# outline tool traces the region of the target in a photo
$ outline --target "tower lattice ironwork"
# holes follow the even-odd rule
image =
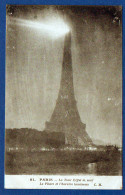
[[[79,113],[77,107],[74,93],[73,78],[72,62],[71,53],[71,35],[72,34],[68,33],[65,38],[64,45],[63,61],[62,66],[62,70],[60,88],[55,108],[52,114],[51,118],[49,122],[46,122],[45,131],[54,132],[64,132],[65,136],[65,143],[68,144],[74,144],[85,145],[92,144],[92,141],[86,131],[86,125],[81,121]]]

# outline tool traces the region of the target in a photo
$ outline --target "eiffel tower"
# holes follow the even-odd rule
[[[92,141],[86,131],[86,125],[81,121],[79,113],[77,107],[74,93],[73,80],[72,60],[71,55],[71,33],[67,33],[65,37],[64,46],[63,60],[62,67],[62,72],[61,79],[60,88],[55,108],[52,114],[50,121],[45,123],[45,128],[44,130],[48,132],[63,132],[65,135],[65,144],[76,145],[92,145]]]

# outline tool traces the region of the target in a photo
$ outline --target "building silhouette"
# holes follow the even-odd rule
[[[86,125],[81,121],[79,113],[77,107],[74,93],[73,78],[72,62],[71,53],[71,33],[67,33],[65,37],[63,58],[62,69],[61,79],[60,88],[55,108],[52,114],[50,121],[45,123],[45,128],[44,130],[48,132],[63,132],[65,136],[65,144],[76,145],[88,145],[92,144],[92,141],[86,131]]]

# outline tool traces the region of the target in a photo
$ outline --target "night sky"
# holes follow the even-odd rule
[[[29,5],[23,6],[19,6],[7,5],[6,56],[6,128],[34,128],[41,131],[44,130],[45,122],[49,121],[55,106],[58,95],[60,85],[64,40],[65,34],[59,37],[54,36],[54,33],[40,29],[40,30],[27,26],[20,25],[19,19],[42,23],[45,23],[49,21],[57,21],[58,18],[64,21],[71,30],[72,38],[72,60],[75,97],[82,122],[86,124],[86,130],[92,139],[100,140],[106,144],[113,144],[122,145],[122,8],[118,6],[33,6]]]

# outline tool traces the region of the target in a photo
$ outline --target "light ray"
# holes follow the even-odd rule
[[[47,22],[43,23],[44,22],[39,22],[27,20],[22,19],[12,18],[10,22],[12,24],[18,25],[31,28],[37,29],[42,31],[46,33],[52,35],[50,36],[58,37],[62,36],[67,33],[68,33],[70,29],[69,28],[64,22],[65,21],[61,20],[61,18],[55,20],[51,20]]]

